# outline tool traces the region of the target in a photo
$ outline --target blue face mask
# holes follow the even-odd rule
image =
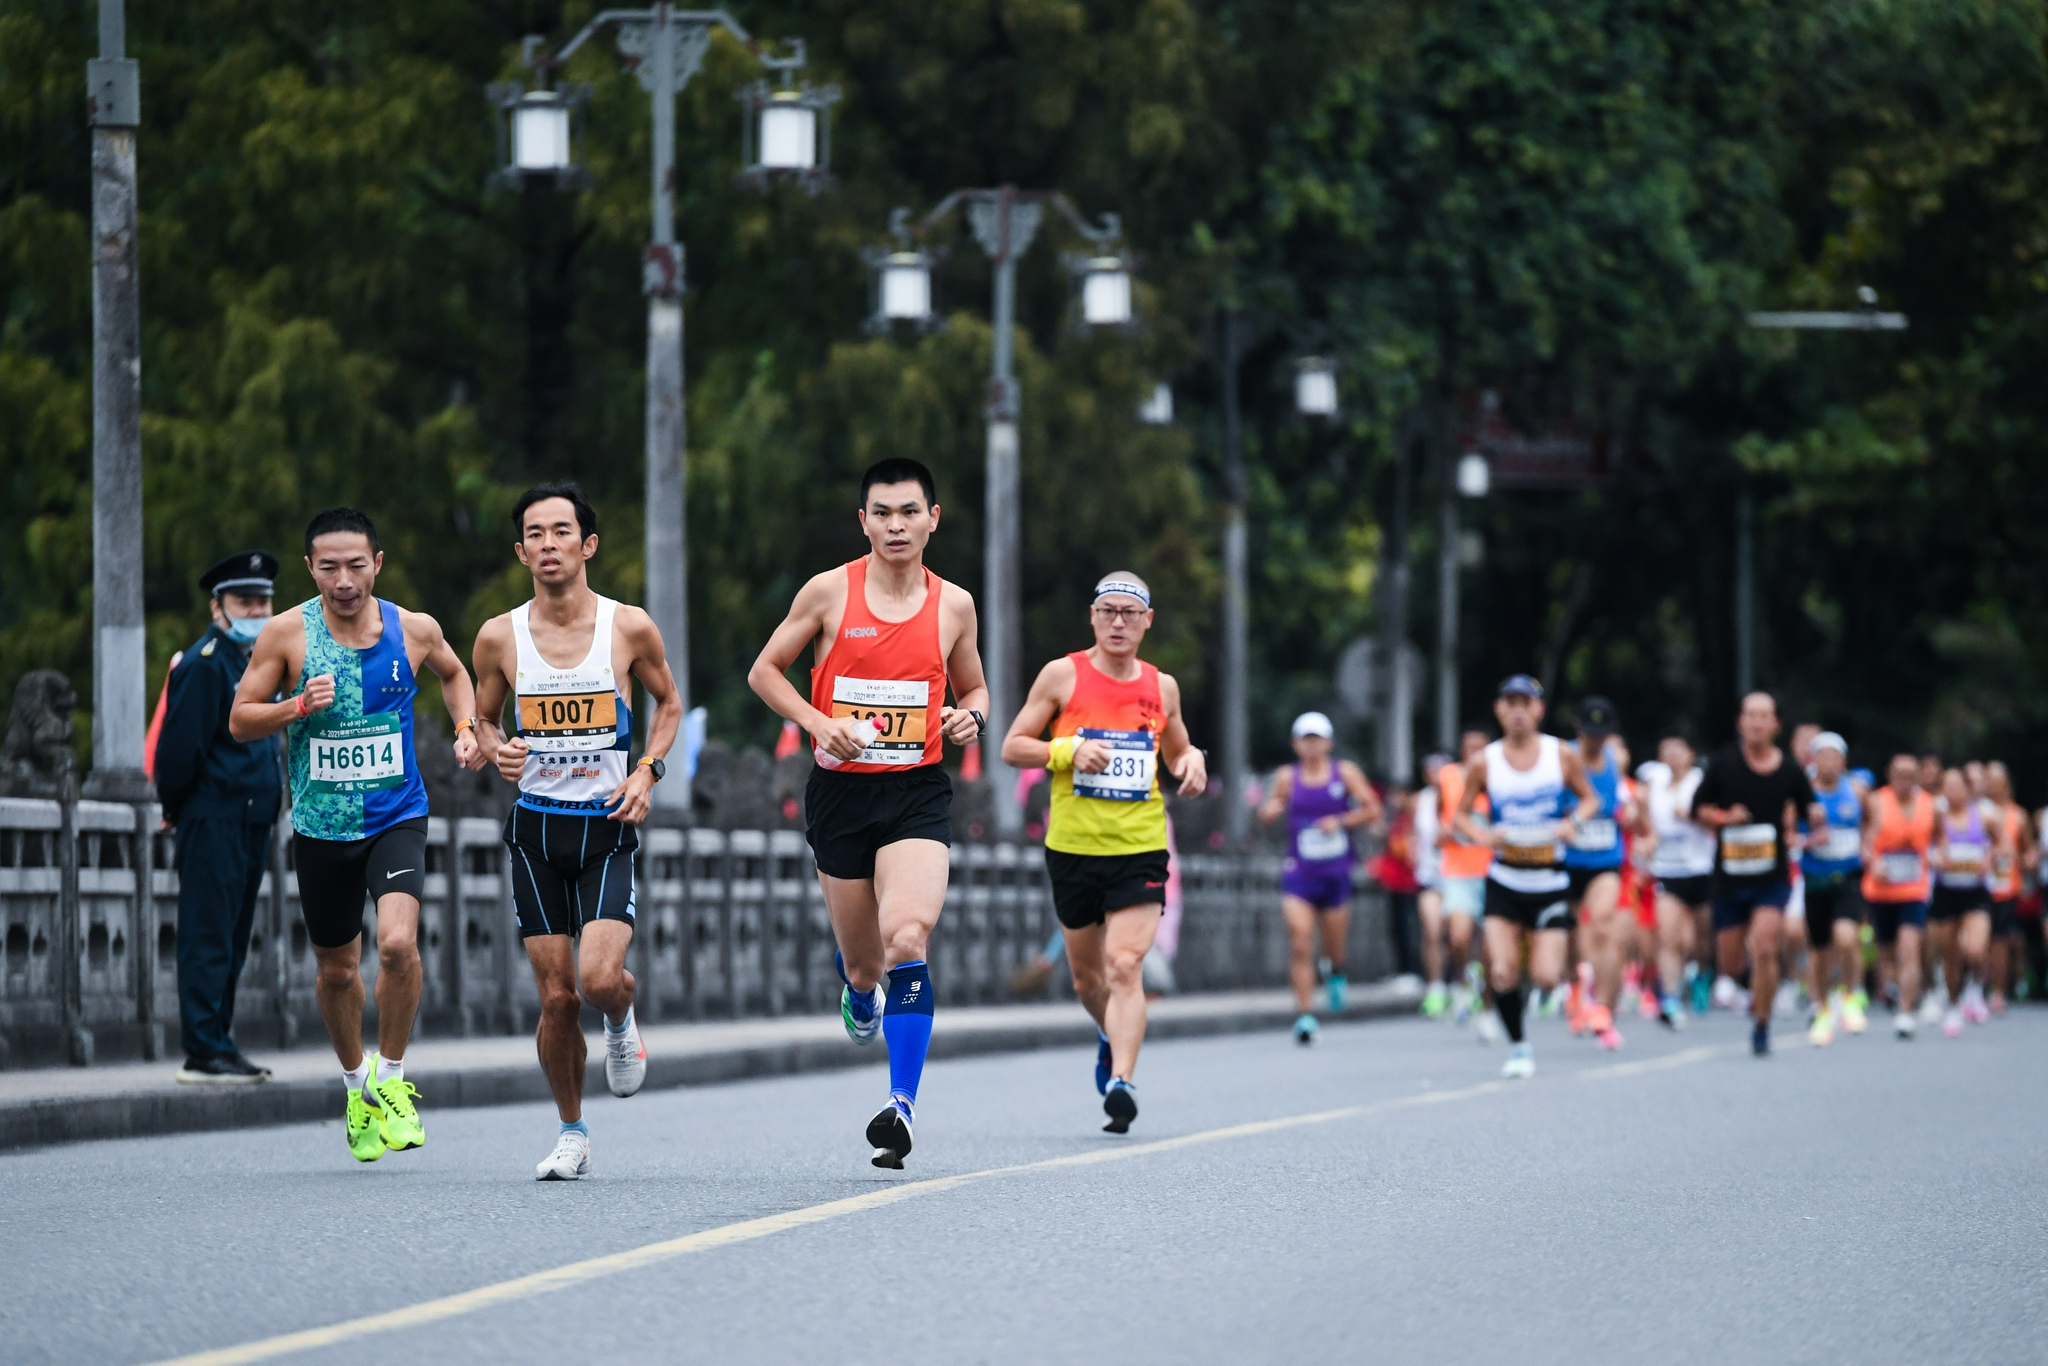
[[[227,621],[226,632],[230,638],[240,643],[249,644],[254,642],[270,618],[266,616],[260,617],[238,618],[228,616]]]

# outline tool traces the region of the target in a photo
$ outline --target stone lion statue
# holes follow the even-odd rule
[[[0,795],[58,797],[74,766],[71,715],[77,704],[77,694],[68,678],[58,671],[45,669],[27,672],[16,685],[4,737],[0,742]]]

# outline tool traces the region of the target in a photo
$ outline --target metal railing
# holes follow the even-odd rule
[[[160,830],[156,806],[0,798],[0,1066],[120,1056],[163,1057],[177,1048],[177,891],[174,835]],[[720,1019],[835,1010],[838,997],[831,930],[806,843],[798,832],[651,828],[642,831],[637,932],[632,951],[642,1020]],[[426,1034],[526,1033],[538,1018],[538,996],[516,933],[499,822],[482,818],[432,819],[419,939],[424,981],[418,1029]],[[943,1004],[991,1004],[1010,1000],[1008,979],[1042,951],[1056,927],[1041,854],[1032,845],[956,843],[946,908],[931,941],[934,985]],[[1279,858],[1192,854],[1178,859],[1184,905],[1174,974],[1183,992],[1277,985],[1286,981],[1287,940],[1278,910]],[[263,882],[250,954],[237,991],[237,1033],[246,1043],[291,1045],[320,1029],[313,994],[315,971],[280,822]],[[1350,940],[1354,977],[1390,971],[1382,897],[1360,895]],[[375,983],[374,945],[364,956],[365,978]],[[1069,991],[1063,970],[1051,989]]]

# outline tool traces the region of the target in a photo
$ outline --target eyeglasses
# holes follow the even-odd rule
[[[1142,607],[1127,607],[1096,605],[1093,609],[1093,613],[1096,618],[1110,623],[1138,622],[1149,609]]]

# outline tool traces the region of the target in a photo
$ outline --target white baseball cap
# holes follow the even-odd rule
[[[1302,714],[1295,719],[1292,726],[1292,737],[1297,739],[1309,736],[1317,736],[1325,738],[1334,738],[1334,727],[1329,717],[1320,711],[1310,711]]]
[[[1816,753],[1824,749],[1830,749],[1846,757],[1848,748],[1846,741],[1840,734],[1830,731],[1817,735],[1812,742],[1811,748]]]

